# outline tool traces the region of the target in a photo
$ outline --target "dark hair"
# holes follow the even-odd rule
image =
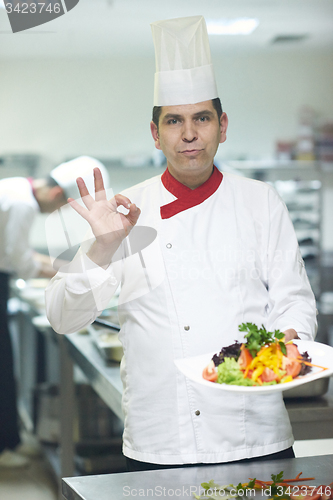
[[[212,99],[212,103],[216,111],[218,116],[218,117],[219,122],[222,115],[223,111],[221,102],[219,97]]]
[[[152,121],[156,126],[158,130],[159,123],[159,119],[161,114],[162,108],[162,106],[154,106],[153,108],[152,117]]]
[[[159,121],[162,110],[162,106],[154,106],[153,109],[152,115],[152,119],[153,123],[156,125],[157,129],[159,125]],[[212,99],[212,103],[214,108],[216,110],[218,117],[219,122],[223,112],[221,102],[219,97]]]

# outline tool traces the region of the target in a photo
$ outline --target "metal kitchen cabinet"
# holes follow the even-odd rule
[[[321,201],[322,197],[321,190],[322,184],[320,180],[279,180],[273,183],[274,186],[286,204],[295,230],[302,256],[306,264],[307,273],[314,293],[318,297],[320,293],[320,266],[321,244],[321,224],[322,216]]]

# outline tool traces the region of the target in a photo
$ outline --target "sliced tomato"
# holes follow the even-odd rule
[[[328,485],[330,489],[330,499],[333,499],[333,482]]]
[[[238,363],[240,368],[243,370],[245,370],[251,362],[252,362],[253,358],[248,349],[244,347],[243,347],[241,351],[241,353],[238,359]]]
[[[302,494],[302,500],[319,500],[321,497],[321,495],[314,492],[312,495],[307,495],[303,496]],[[296,496],[291,495],[293,496],[290,497],[295,498],[296,498]],[[298,498],[299,498],[299,494],[297,497]]]
[[[301,370],[301,364],[299,361],[295,360],[290,360],[288,359],[285,365],[286,375],[289,375],[293,377],[294,378],[298,376]]]
[[[289,375],[293,377],[293,378],[297,377],[301,370],[301,362],[298,358],[300,357],[300,354],[296,345],[294,344],[286,344],[287,356],[284,356],[282,365],[284,370],[286,370],[286,375]]]
[[[300,353],[296,345],[294,344],[288,344],[287,342],[286,346],[287,356],[288,358],[297,359],[300,357]]]
[[[333,498],[333,490],[332,485],[327,486],[325,485],[319,485],[314,492],[314,494],[320,494],[321,496],[321,500],[329,500]]]
[[[333,497],[333,493],[332,482],[331,485],[325,486],[327,485],[321,485],[317,487],[313,490],[312,494],[306,495],[303,497],[302,495],[302,500],[303,500],[303,498],[306,500],[329,500]]]
[[[278,375],[272,370],[270,368],[266,367],[264,371],[261,375],[260,377],[262,382],[271,382],[278,379]]]
[[[209,381],[216,382],[218,375],[217,370],[213,361],[211,361],[204,369],[202,374],[203,378]]]

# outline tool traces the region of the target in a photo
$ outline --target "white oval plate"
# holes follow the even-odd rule
[[[250,394],[253,393],[263,393],[281,392],[318,379],[323,377],[327,377],[333,375],[333,347],[328,345],[316,342],[299,340],[292,341],[297,345],[301,354],[305,351],[307,351],[313,363],[328,368],[323,371],[318,368],[313,367],[310,373],[304,376],[297,378],[290,382],[268,386],[241,386],[215,383],[203,379],[202,374],[203,370],[215,353],[210,353],[189,358],[175,360],[176,367],[188,378],[193,381],[214,389],[219,390]]]

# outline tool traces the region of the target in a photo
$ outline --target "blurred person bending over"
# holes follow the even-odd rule
[[[80,157],[55,168],[47,178],[37,179],[18,177],[0,179],[0,334],[0,467],[17,467],[24,466],[29,463],[27,459],[19,454],[21,440],[19,430],[12,346],[9,332],[7,310],[7,302],[9,298],[9,281],[11,277],[26,279],[40,277],[50,278],[55,275],[49,256],[35,252],[30,246],[29,237],[36,213],[51,213],[66,204],[67,197],[79,193],[76,187],[75,179],[79,175],[84,175],[86,170],[92,171],[94,167],[99,166],[105,172],[102,165],[97,160],[87,157]]]

